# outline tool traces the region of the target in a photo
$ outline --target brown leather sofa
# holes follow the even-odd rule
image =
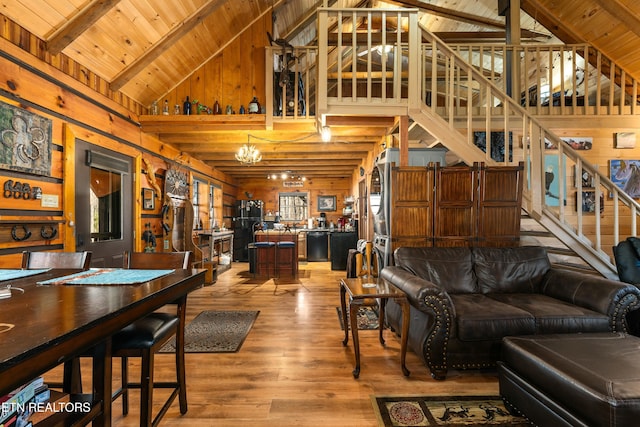
[[[502,338],[508,336],[523,336],[541,334],[608,332],[627,332],[626,314],[640,306],[640,291],[633,285],[555,267],[550,264],[545,249],[541,247],[524,246],[508,248],[488,248],[400,247],[394,253],[394,265],[382,269],[381,276],[405,292],[411,305],[411,321],[408,339],[409,346],[423,361],[435,379],[445,379],[448,369],[475,369],[495,366],[500,357]],[[402,319],[400,307],[392,301],[388,302],[385,318],[392,329],[400,332]]]

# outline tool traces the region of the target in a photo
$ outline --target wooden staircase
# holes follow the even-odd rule
[[[320,8],[318,16],[319,27],[317,105],[316,119],[321,123],[327,115],[345,115],[354,114],[409,116],[412,125],[418,125],[431,135],[434,143],[445,146],[466,163],[483,162],[488,165],[513,165],[524,162],[525,180],[522,207],[527,216],[525,223],[537,223],[536,227],[523,230],[524,241],[544,243],[553,254],[554,261],[569,268],[588,267],[605,277],[618,278],[609,247],[627,236],[636,236],[640,205],[544,125],[533,113],[509,96],[493,75],[490,80],[484,71],[464,58],[418,23],[416,9],[348,9]],[[582,206],[582,183],[572,178],[585,172],[593,176],[597,213],[600,207],[600,195],[608,195],[606,228],[600,215],[586,215],[575,206]],[[545,174],[551,166],[554,172],[555,198],[549,199],[550,190],[545,187]],[[626,108],[607,108],[611,113],[638,114],[636,107]],[[484,137],[485,145],[481,148],[476,144],[479,134]],[[371,22],[381,23],[374,33]],[[362,29],[367,29],[367,37],[362,37]],[[542,107],[539,101],[535,106],[538,112]],[[637,83],[633,82],[633,91],[638,89]],[[585,115],[593,111],[584,108]],[[608,102],[615,103],[615,95]]]

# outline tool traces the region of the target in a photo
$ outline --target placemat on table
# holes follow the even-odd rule
[[[161,269],[157,270],[139,269],[100,269],[93,269],[36,283],[43,285],[124,285],[143,283],[165,276],[174,272],[174,269]]]
[[[0,281],[14,280],[15,279],[26,277],[43,273],[48,271],[51,269],[33,269],[29,270],[25,269],[0,269]]]

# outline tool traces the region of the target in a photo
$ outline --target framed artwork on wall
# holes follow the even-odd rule
[[[596,209],[596,192],[593,190],[589,190],[585,191],[582,191],[582,213],[595,213]],[[602,192],[600,195],[600,213],[604,213],[604,195]],[[576,211],[578,208],[578,192],[576,192],[576,207]]]
[[[560,139],[575,150],[592,150],[593,139],[592,137],[561,137]]]
[[[323,212],[327,212],[336,211],[337,207],[336,206],[336,197],[335,195],[333,196],[318,196],[318,211]]]
[[[628,194],[631,198],[640,198],[640,160],[610,160],[610,178],[613,183]]]
[[[545,168],[544,172],[545,188],[545,204],[548,206],[560,206],[560,176],[559,159],[558,155],[553,154],[545,155]],[[566,178],[563,182],[563,193],[565,197],[564,202],[566,205]],[[561,170],[566,171],[565,166]]]
[[[574,165],[575,186],[576,188],[580,184],[583,189],[593,188],[595,185],[595,178],[591,173],[584,169],[582,169],[582,173],[580,177],[578,174],[578,169],[576,165]]]
[[[615,148],[623,149],[630,148],[634,148],[636,143],[636,136],[635,132],[619,132],[615,134]]]
[[[151,210],[155,209],[155,193],[153,189],[145,188],[144,187],[142,191],[143,195],[143,206],[142,206],[144,210]]]

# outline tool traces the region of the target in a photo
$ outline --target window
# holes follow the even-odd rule
[[[304,192],[297,192],[293,193],[279,193],[279,212],[281,221],[293,221],[297,222],[304,221],[308,218],[308,193]]]
[[[91,238],[92,242],[122,239],[122,216],[123,212],[122,175],[120,172],[106,170],[91,166],[90,173],[91,184],[90,188],[91,230]]]

